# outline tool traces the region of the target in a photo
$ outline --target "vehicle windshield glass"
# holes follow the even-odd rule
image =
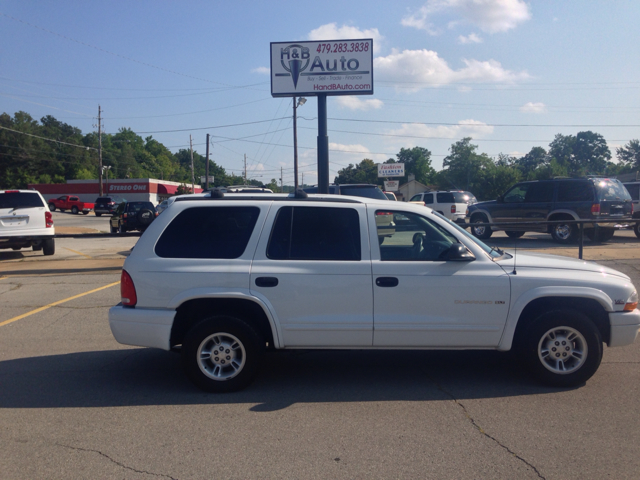
[[[23,192],[6,192],[1,194],[0,195],[0,208],[20,208],[45,207],[40,197],[37,193]]]
[[[128,211],[133,211],[137,212],[142,209],[145,208],[153,210],[155,210],[155,208],[151,202],[129,202],[127,207]]]
[[[502,257],[506,253],[499,249],[487,245],[458,225],[442,215],[432,210],[432,214],[448,222],[452,226],[459,232],[479,246],[489,255],[494,259]]]
[[[346,186],[340,185],[341,194],[346,195],[362,197],[377,199],[388,200],[384,193],[379,188],[370,186]]]
[[[603,179],[595,183],[597,188],[599,201],[616,201],[632,200],[628,192],[620,182],[616,180],[607,179]]]

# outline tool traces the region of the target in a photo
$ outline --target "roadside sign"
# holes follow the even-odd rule
[[[378,178],[385,177],[403,177],[405,174],[404,167],[404,163],[396,163],[392,164],[378,164]]]
[[[200,179],[200,183],[205,183],[207,177],[205,176],[201,176]],[[215,182],[214,181],[214,176],[209,176],[209,183]]]
[[[399,181],[398,181],[392,180],[394,181],[384,181],[385,192],[386,191],[395,192],[399,190]]]
[[[373,39],[352,39],[306,42],[271,42],[271,93],[273,97],[332,95],[356,95],[373,94]]]

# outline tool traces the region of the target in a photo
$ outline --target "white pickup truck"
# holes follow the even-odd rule
[[[430,208],[399,202],[337,195],[227,194],[217,192],[181,197],[145,231],[123,266],[121,286],[122,302],[109,310],[110,327],[118,343],[169,350],[180,345],[186,375],[203,390],[217,392],[239,390],[254,380],[264,349],[492,349],[502,351],[517,349],[525,365],[540,381],[557,386],[581,385],[598,370],[605,343],[611,347],[633,344],[640,328],[637,291],[627,275],[597,264],[563,257],[519,252],[515,255],[488,246]],[[380,214],[393,216],[394,229],[381,232],[376,219]]]

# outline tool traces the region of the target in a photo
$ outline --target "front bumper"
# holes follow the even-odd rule
[[[609,313],[610,324],[611,328],[610,337],[608,344],[609,347],[615,347],[629,345],[634,343],[640,331],[640,310],[636,309],[632,312],[617,312]]]
[[[170,351],[170,341],[171,331],[176,311],[172,310],[124,307],[120,304],[110,308],[108,317],[111,330],[114,337],[119,343],[128,345],[157,348]]]

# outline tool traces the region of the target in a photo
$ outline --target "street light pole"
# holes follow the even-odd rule
[[[299,184],[298,183],[298,160],[297,137],[297,107],[306,103],[306,98],[302,97],[301,96],[298,100],[294,95],[293,100],[293,131],[294,153],[294,193],[297,192]]]

